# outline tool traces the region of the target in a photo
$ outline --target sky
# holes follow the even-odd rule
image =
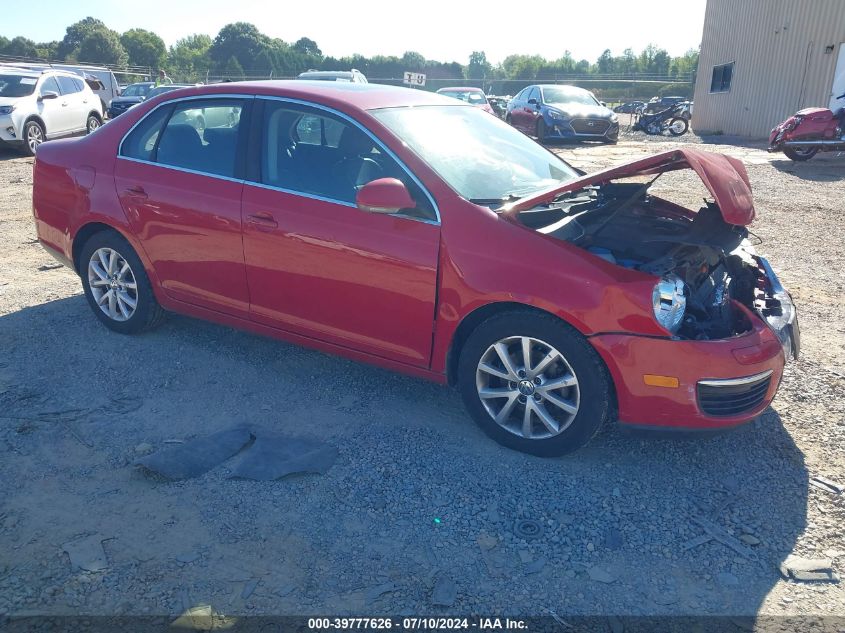
[[[638,52],[652,42],[675,56],[700,45],[706,0],[648,0],[644,3],[626,0],[526,2],[522,0],[499,1],[459,0],[366,0],[357,3],[346,0],[320,0],[313,2],[273,0],[149,0],[118,2],[111,0],[40,0],[35,20],[29,3],[5,0],[0,34],[10,38],[19,34],[37,41],[61,40],[68,25],[90,15],[120,33],[131,28],[144,28],[158,33],[169,46],[183,36],[202,32],[214,37],[224,24],[239,21],[253,22],[266,35],[292,42],[304,36],[316,41],[324,54],[337,57],[359,53],[363,55],[401,55],[406,51],[417,51],[430,60],[466,63],[473,50],[485,51],[490,62],[497,63],[510,54],[538,54],[548,59],[557,59],[568,49],[576,59],[594,61],[607,47],[616,55],[629,47]]]

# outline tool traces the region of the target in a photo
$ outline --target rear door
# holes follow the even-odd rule
[[[64,99],[59,84],[54,76],[47,76],[42,79],[38,89],[38,97],[51,92],[57,94],[59,98],[38,100],[38,111],[45,125],[47,137],[49,138],[66,133],[72,124],[72,117],[67,107],[62,105]]]
[[[63,118],[66,122],[65,132],[77,132],[85,130],[88,110],[87,99],[83,93],[83,83],[82,79],[58,74],[57,79],[62,92],[61,101],[61,106],[63,110]]]
[[[215,97],[180,100],[160,106],[147,115],[122,142],[115,170],[117,192],[135,235],[139,238],[165,293],[174,300],[247,319],[249,301],[244,269],[241,218],[243,123],[247,119],[252,98]],[[221,123],[216,126],[200,125],[206,116]]]
[[[845,108],[845,98],[836,99],[845,92],[845,41],[839,44],[837,65],[835,69],[829,108],[835,113],[840,109]]]

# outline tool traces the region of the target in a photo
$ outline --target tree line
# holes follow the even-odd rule
[[[663,49],[651,44],[638,54],[630,48],[615,56],[608,48],[594,63],[584,59],[576,60],[567,50],[557,59],[551,60],[535,55],[510,55],[498,64],[491,64],[483,51],[472,52],[467,64],[429,60],[419,53],[409,51],[400,56],[364,56],[356,54],[338,58],[324,55],[314,40],[304,37],[292,43],[265,35],[253,24],[242,22],[228,24],[213,38],[204,34],[194,34],[181,39],[168,48],[158,34],[137,27],[121,34],[109,28],[100,20],[88,17],[69,26],[62,40],[37,43],[23,36],[8,38],[0,35],[0,55],[63,61],[147,67],[155,71],[162,68],[175,80],[190,82],[227,78],[238,79],[253,77],[292,77],[308,69],[334,70],[356,68],[372,79],[398,79],[405,71],[424,72],[431,79],[467,79],[476,81],[553,79],[600,77],[628,78],[649,77],[687,81],[697,67],[698,51],[692,48],[680,57],[672,57]]]

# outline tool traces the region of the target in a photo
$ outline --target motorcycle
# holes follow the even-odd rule
[[[631,129],[634,131],[642,131],[650,135],[661,135],[667,131],[673,136],[681,136],[687,132],[689,125],[688,120],[682,115],[687,106],[682,103],[677,103],[662,111],[651,114],[646,114],[644,106],[638,110],[636,119],[633,124]]]
[[[835,113],[829,108],[807,108],[799,111],[773,129],[770,134],[768,152],[782,151],[792,161],[807,161],[820,151],[834,151],[845,152],[845,102]],[[836,100],[845,99],[845,94],[841,94]]]

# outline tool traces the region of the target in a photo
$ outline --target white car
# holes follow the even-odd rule
[[[47,140],[92,132],[102,124],[103,116],[101,101],[81,77],[71,72],[51,70],[29,70],[0,66],[0,139],[3,143],[20,147],[31,155],[35,155],[38,145]]]

